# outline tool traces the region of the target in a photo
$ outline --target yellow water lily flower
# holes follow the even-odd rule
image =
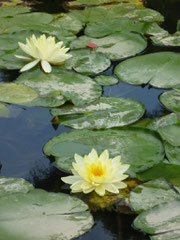
[[[56,43],[55,41],[55,37],[50,36],[46,38],[47,37],[43,34],[38,38],[37,39],[35,35],[33,35],[29,38],[30,39],[26,38],[26,44],[24,44],[20,42],[18,42],[19,46],[26,54],[31,56],[32,58],[27,57],[25,56],[15,55],[16,58],[26,61],[30,61],[31,62],[27,64],[19,71],[23,72],[28,70],[32,68],[40,62],[43,70],[47,73],[50,73],[52,69],[50,64],[55,65],[60,65],[64,63],[65,61],[71,57],[71,55],[65,53],[70,49],[68,48],[62,47],[63,43],[62,41]]]
[[[94,190],[98,195],[103,196],[105,195],[105,191],[107,191],[115,194],[119,194],[119,189],[124,189],[127,185],[121,181],[125,179],[129,176],[124,174],[126,172],[130,165],[126,164],[122,164],[120,161],[121,157],[117,156],[114,158],[109,158],[109,154],[108,150],[104,150],[99,157],[95,149],[91,149],[93,150],[87,155],[83,157],[77,154],[74,155],[75,160],[72,164],[73,168],[72,170],[73,176],[61,177],[62,181],[68,184],[72,184],[70,187],[73,193],[82,192],[86,194],[91,192]]]

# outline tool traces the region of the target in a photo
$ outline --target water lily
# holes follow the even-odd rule
[[[66,54],[69,49],[70,48],[65,48],[62,41],[55,43],[55,38],[51,36],[47,37],[43,34],[38,38],[37,39],[35,35],[33,35],[29,38],[30,39],[26,38],[26,44],[24,44],[20,42],[18,42],[19,46],[26,54],[31,56],[31,58],[26,56],[15,55],[16,58],[26,61],[30,61],[31,62],[27,64],[19,71],[23,72],[28,70],[32,68],[40,62],[42,68],[46,73],[50,73],[52,69],[50,64],[55,65],[59,65],[63,64],[66,60],[70,58],[71,56],[70,54]]]
[[[74,155],[75,160],[72,164],[73,168],[72,170],[73,176],[61,177],[62,181],[69,184],[73,184],[70,187],[73,193],[82,192],[86,194],[91,192],[94,190],[98,195],[103,196],[105,195],[106,191],[116,194],[119,194],[119,189],[124,189],[127,185],[121,181],[125,179],[129,176],[124,174],[130,166],[127,164],[122,164],[120,161],[121,157],[119,155],[113,158],[109,158],[109,154],[108,150],[103,151],[99,157],[95,149],[91,149],[93,150],[87,155],[83,157],[77,154]]]

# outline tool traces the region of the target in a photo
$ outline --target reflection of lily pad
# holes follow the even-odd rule
[[[109,67],[110,67],[111,63],[110,61],[104,54],[95,52],[88,49],[81,49],[83,50],[78,50],[72,51],[69,53],[73,56],[72,57],[68,59],[65,65],[66,69],[74,69],[76,72],[90,75],[97,74],[104,71]]]
[[[87,231],[91,228],[93,224],[93,220],[91,214],[87,211],[87,207],[81,200],[62,193],[49,193],[42,190],[33,190],[26,194],[20,193],[16,193],[5,196],[0,198],[0,230],[1,234],[0,239],[13,240],[17,239],[22,240],[57,239],[62,239],[66,240],[71,239],[77,237]]]
[[[81,107],[64,106],[59,109],[54,109],[50,112],[55,116],[60,116],[60,122],[62,125],[71,127],[77,129],[85,129],[83,128],[92,129],[102,129],[123,126],[130,124],[136,121],[144,115],[145,109],[143,105],[139,102],[135,100],[122,98],[115,98],[111,97],[107,98],[102,96],[99,100],[89,105]]]
[[[1,83],[0,86],[0,101],[9,103],[18,104],[23,104],[30,103],[34,100],[37,99],[38,95],[36,91],[35,91],[31,88],[23,84],[15,83]]]
[[[150,83],[149,84],[155,87],[162,88],[171,88],[177,86],[180,82],[180,70],[179,66],[180,58],[180,54],[172,52],[160,52],[158,53],[154,53],[136,57],[127,60],[119,64],[115,69],[115,74],[124,82],[137,85]]]
[[[35,89],[43,99],[41,100],[46,102],[46,106],[52,106],[52,100],[54,106],[62,105],[62,101],[66,100],[71,100],[75,105],[80,106],[85,105],[83,104],[89,103],[95,100],[101,96],[101,86],[99,85],[89,77],[80,75],[73,72],[67,72],[54,67],[51,74],[46,74],[39,69],[26,72],[22,74],[17,78],[16,83],[22,83]],[[62,98],[63,95],[63,99]]]
[[[22,193],[26,193],[33,189],[34,188],[33,185],[26,181],[22,178],[10,178],[0,177],[0,197],[5,196],[5,195],[14,193],[18,192]]]
[[[180,165],[180,147],[175,147],[170,144],[166,143],[165,145],[165,149],[166,155],[168,159],[171,164],[175,164]]]
[[[132,173],[140,171],[147,169],[163,160],[164,150],[161,141],[150,131],[137,129],[122,130],[120,129],[118,130],[91,131],[89,130],[78,130],[64,133],[59,136],[55,137],[45,144],[44,151],[46,155],[52,155],[56,157],[56,165],[64,170],[69,171],[72,167],[72,161],[74,161],[74,154],[77,153],[83,155],[89,153],[93,147],[100,153],[105,149],[108,149],[111,157],[115,156],[120,155],[123,163],[127,163],[131,165],[130,170],[131,174]]]
[[[164,106],[173,111],[176,112],[180,113],[180,88],[177,88],[171,91],[166,92],[161,95],[160,94],[160,98],[161,104],[162,102]]]
[[[9,115],[9,110],[7,106],[1,103],[0,104],[0,117],[8,117]]]
[[[86,44],[91,43],[93,43],[97,45],[96,51],[104,53],[108,58],[113,59],[118,59],[127,57],[135,55],[140,52],[144,50],[146,48],[147,44],[146,40],[140,35],[135,33],[129,33],[125,32],[127,33],[117,33],[107,36],[103,38],[92,38],[85,36],[83,36],[73,41],[70,46],[73,50],[74,49],[86,48]]]
[[[130,193],[130,204],[133,209],[138,213],[151,208],[161,203],[169,202],[175,200],[180,200],[180,195],[175,192],[163,178],[159,179],[153,180],[138,186]]]
[[[98,37],[96,38],[102,37],[113,34],[113,33],[120,32],[142,32],[142,31],[144,24],[139,22],[136,22],[127,18],[115,18],[113,19],[105,19],[102,21],[93,23],[89,23],[85,29],[85,33],[87,36],[94,37]]]

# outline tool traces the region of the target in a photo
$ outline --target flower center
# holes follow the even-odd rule
[[[93,164],[92,163],[91,170],[90,169],[91,173],[92,174],[96,177],[102,177],[100,176],[104,175],[104,170],[101,164],[99,162],[97,165]]]

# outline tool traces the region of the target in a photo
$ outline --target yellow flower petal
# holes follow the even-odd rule
[[[105,195],[105,189],[103,185],[100,185],[96,187],[95,190],[95,191],[98,195],[103,196]]]

